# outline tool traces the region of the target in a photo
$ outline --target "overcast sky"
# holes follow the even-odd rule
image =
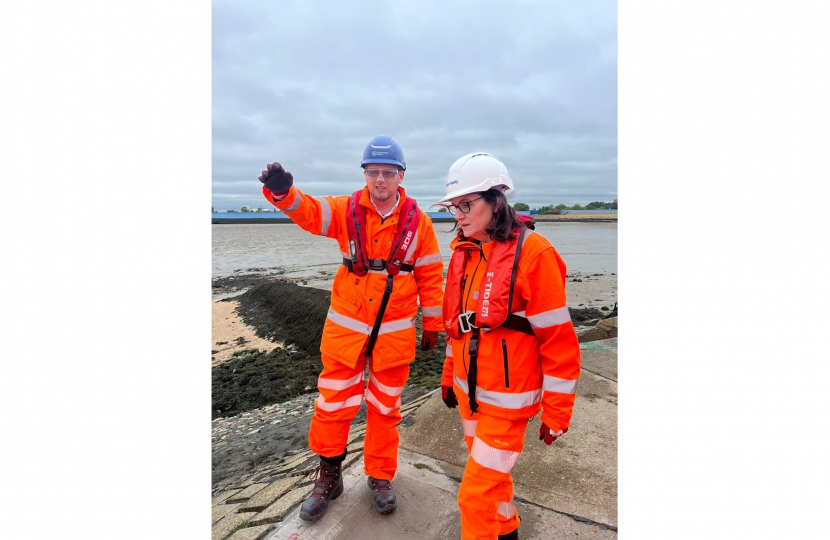
[[[213,133],[212,203],[216,210],[238,209],[243,205],[267,208],[257,176],[267,163],[278,161],[294,175],[295,185],[312,195],[348,195],[366,183],[359,166],[364,146],[375,135],[392,135],[402,146],[408,166],[403,186],[424,209],[442,197],[447,170],[457,158],[474,151],[489,152],[504,162],[520,194],[514,201],[535,205],[611,201],[617,198],[617,16],[615,1],[329,1],[312,0],[267,2],[214,0],[212,49]]]

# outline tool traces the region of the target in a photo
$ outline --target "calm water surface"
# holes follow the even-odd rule
[[[293,224],[223,224],[212,226],[212,273],[214,277],[233,275],[235,271],[245,273],[253,269],[280,269],[286,272],[286,277],[312,277],[336,271],[342,259],[335,240],[310,234]],[[567,264],[568,270],[586,273],[617,273],[617,223],[538,223],[535,231],[546,237],[558,251]],[[452,227],[452,223],[434,223],[446,269],[451,253],[449,246],[453,234],[446,232]]]

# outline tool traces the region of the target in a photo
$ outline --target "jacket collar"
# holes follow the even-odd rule
[[[377,215],[377,212],[373,203],[370,197],[368,186],[364,186],[359,199],[359,204],[363,205],[370,211],[370,215]],[[397,207],[393,211],[390,217],[399,214],[406,196],[405,190],[402,186],[398,186],[397,191],[400,197]]]

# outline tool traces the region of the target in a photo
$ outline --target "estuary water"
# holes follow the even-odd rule
[[[317,277],[327,274],[331,280],[342,258],[335,240],[310,234],[293,224],[212,224],[212,277],[228,276],[235,274],[278,269],[285,272],[285,277]],[[617,223],[595,222],[576,223],[558,222],[545,222],[536,224],[536,232],[546,237],[556,249],[567,265],[568,272],[595,273],[617,273]],[[453,223],[434,223],[443,260],[446,269],[451,253],[449,246],[454,234],[448,232]]]

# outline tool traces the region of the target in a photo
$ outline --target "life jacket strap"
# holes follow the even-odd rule
[[[382,271],[386,269],[388,265],[388,261],[381,259],[368,259],[369,266],[369,270]],[[341,263],[346,267],[349,272],[354,273],[353,267],[353,263],[351,259],[343,258]],[[411,272],[414,268],[414,264],[402,264],[400,268],[400,272]]]
[[[498,328],[505,328],[531,335],[535,335],[527,318],[513,314],[509,314],[504,322]],[[467,333],[475,328],[475,312],[462,313],[459,317],[459,325],[462,333]],[[464,320],[462,323],[462,317]]]
[[[469,366],[467,375],[468,383],[468,402],[471,412],[471,416],[478,411],[479,406],[476,400],[477,378],[477,367],[478,345],[481,330],[477,327],[473,327],[472,335],[469,344],[468,352],[469,356]]]

